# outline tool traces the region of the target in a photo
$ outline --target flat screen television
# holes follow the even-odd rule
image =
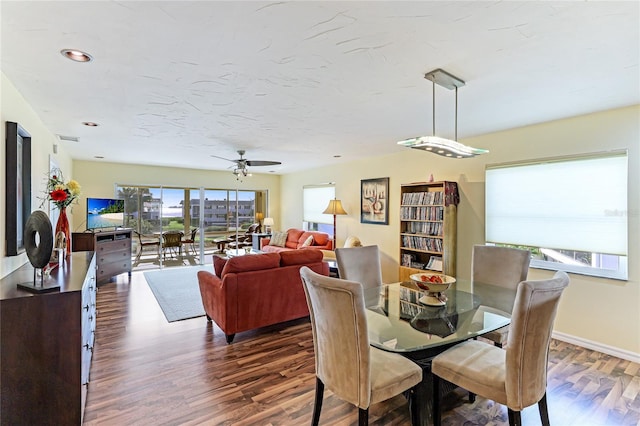
[[[87,198],[87,217],[86,221],[88,230],[91,230],[105,228],[114,228],[123,227],[125,218],[124,211],[124,200],[118,199],[92,198]]]

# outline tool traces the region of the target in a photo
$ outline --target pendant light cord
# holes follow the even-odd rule
[[[434,136],[436,135],[435,130],[435,80],[432,80],[432,135]]]
[[[455,127],[454,140],[457,141],[458,139],[457,133],[458,113],[458,87],[456,84],[455,89]]]

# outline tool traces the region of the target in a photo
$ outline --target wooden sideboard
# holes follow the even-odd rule
[[[33,279],[33,267],[28,263],[0,280],[0,400],[0,425],[34,424],[80,425],[82,421],[89,378],[89,372],[93,350],[96,319],[96,295],[95,256],[93,252],[73,253],[58,267],[52,271],[50,280],[55,280],[60,287],[59,291],[37,294],[17,289],[17,283],[31,283]]]
[[[72,233],[72,243],[71,247],[74,252],[79,251],[95,251],[96,255],[97,279],[99,284],[109,280],[114,276],[126,272],[131,276],[132,262],[132,229],[122,229],[113,231],[102,231],[78,233]]]

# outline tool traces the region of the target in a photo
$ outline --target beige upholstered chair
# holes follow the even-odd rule
[[[530,260],[530,251],[505,247],[478,245],[474,245],[472,255],[472,280],[474,284],[488,284],[512,289],[514,297],[518,283],[527,279]],[[502,347],[507,340],[509,325],[484,335],[484,337],[494,342],[495,346]],[[497,301],[493,307],[511,313],[511,300],[505,302]],[[486,301],[485,304],[491,304],[492,301]]]
[[[552,279],[536,281],[523,281],[518,285],[506,350],[474,340],[466,341],[447,350],[433,359],[432,370],[434,381],[433,397],[434,425],[440,426],[440,409],[439,405],[440,379],[444,379],[469,391],[507,406],[510,425],[520,425],[520,413],[525,407],[538,403],[543,426],[549,424],[546,395],[548,350],[554,321],[560,296],[569,283],[569,278],[566,273],[558,271]]]
[[[345,248],[339,248],[335,250],[338,269],[340,278],[361,283],[365,289],[376,287],[380,287],[383,285],[379,251],[378,246],[372,244],[372,246]],[[377,294],[369,292],[364,300],[367,307],[378,305],[378,298]]]
[[[370,405],[387,399],[409,390],[409,398],[413,398],[413,387],[422,381],[422,369],[416,364],[403,356],[384,351],[370,346],[362,286],[357,282],[328,277],[316,273],[304,266],[300,271],[310,313],[314,344],[316,371],[316,392],[312,424],[318,425],[323,399],[324,385],[338,397],[359,407],[359,425],[368,425],[368,410]],[[411,408],[417,405],[410,403]]]

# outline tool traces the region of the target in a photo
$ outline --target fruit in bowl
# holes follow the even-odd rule
[[[427,295],[421,298],[420,301],[425,304],[432,306],[443,306],[447,299],[445,295],[441,293],[446,291],[452,284],[456,282],[456,278],[442,274],[437,274],[421,273],[419,274],[414,274],[410,275],[410,279],[421,289],[427,292]]]

